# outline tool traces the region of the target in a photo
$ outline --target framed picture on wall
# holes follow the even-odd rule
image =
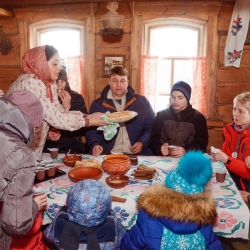
[[[107,55],[103,55],[103,77],[109,77],[109,75],[110,69],[114,67],[115,66],[125,66],[125,55],[109,55],[105,54]]]

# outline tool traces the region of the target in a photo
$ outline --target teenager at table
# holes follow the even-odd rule
[[[238,189],[250,192],[250,169],[245,161],[250,154],[250,92],[245,92],[236,96],[233,101],[233,122],[226,125],[223,131],[225,139],[222,148],[222,150],[215,154],[212,154],[215,160],[223,162],[226,166]]]
[[[85,138],[85,132],[87,128],[85,127],[75,131],[62,130],[50,127],[44,147],[43,152],[49,152],[48,148],[58,148],[60,153],[66,153],[68,152],[81,154],[88,153],[87,147],[86,143],[83,142],[83,138]],[[59,99],[59,101],[63,106],[66,110],[73,111],[79,111],[84,114],[88,114],[84,99],[82,95],[71,89],[68,80],[68,78],[65,66],[62,66],[62,70],[61,70],[58,78],[56,81]]]
[[[183,81],[178,81],[172,86],[171,93],[171,106],[157,113],[156,117],[153,123],[151,137],[150,146],[154,154],[158,156],[166,155],[170,155],[174,157],[180,157],[185,154],[186,151],[193,150],[199,150],[206,152],[208,141],[208,131],[205,117],[198,111],[194,109],[190,103],[191,95],[191,89],[190,85]],[[169,145],[174,145],[178,147],[169,152]]]

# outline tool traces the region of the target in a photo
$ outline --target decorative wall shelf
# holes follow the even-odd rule
[[[0,18],[3,17],[14,17],[13,13],[10,11],[0,8]]]

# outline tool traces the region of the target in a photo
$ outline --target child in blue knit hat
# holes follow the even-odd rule
[[[209,192],[205,190],[205,186],[212,176],[212,169],[210,159],[199,151],[190,151],[181,158],[176,169],[170,171],[167,176],[164,185],[160,184],[156,184],[151,187],[144,193],[140,196],[137,202],[138,214],[136,223],[131,229],[123,238],[121,242],[121,250],[144,249],[166,250],[201,250],[205,249],[222,250],[221,244],[213,230],[212,223],[216,216],[216,205],[214,200]]]
[[[58,249],[69,250],[75,250],[79,249],[86,250],[108,250],[119,249],[121,239],[126,232],[121,224],[110,217],[108,215],[111,209],[111,196],[107,188],[99,182],[91,179],[87,179],[77,183],[71,187],[68,193],[66,202],[67,206],[62,207],[55,217],[53,221],[47,229],[44,232],[45,237],[50,241],[54,243]]]

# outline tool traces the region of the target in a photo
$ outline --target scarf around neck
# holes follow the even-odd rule
[[[46,87],[46,94],[47,98],[53,101],[52,94],[51,86],[53,83],[53,79],[52,81],[50,71],[48,65],[48,64],[45,53],[45,46],[40,46],[27,50],[22,59],[22,67],[23,73],[28,74],[34,74],[36,78],[42,80]]]

